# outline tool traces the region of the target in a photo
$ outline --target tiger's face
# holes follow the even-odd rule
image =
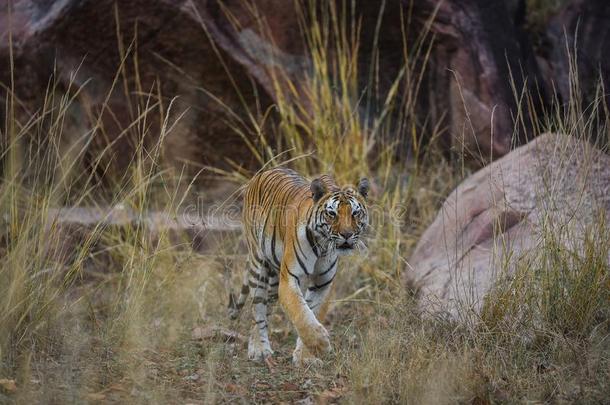
[[[312,195],[316,204],[314,229],[319,236],[326,240],[329,248],[333,248],[340,254],[351,253],[358,245],[361,236],[368,226],[368,211],[366,201],[369,188],[369,181],[365,178],[359,181],[357,189],[348,186],[338,191],[329,193],[314,180],[312,184]]]

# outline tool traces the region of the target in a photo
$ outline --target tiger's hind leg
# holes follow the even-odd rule
[[[268,274],[268,268],[266,264],[262,264],[256,268],[252,265],[249,271],[249,285],[253,298],[253,310],[254,324],[251,331],[248,347],[248,356],[250,360],[258,361],[265,360],[274,354],[271,348],[268,333],[267,301],[268,297],[268,285],[269,281]]]
[[[243,281],[239,296],[237,300],[233,294],[234,293],[230,293],[229,298],[229,306],[228,304],[229,311],[229,315],[230,319],[234,320],[238,318],[242,308],[244,305],[248,297],[250,292],[249,285],[249,272],[244,272]]]

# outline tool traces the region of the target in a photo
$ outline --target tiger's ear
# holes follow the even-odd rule
[[[312,181],[311,184],[310,188],[314,202],[316,202],[320,200],[326,193],[326,188],[324,184],[321,180],[322,179],[317,178]]]
[[[368,179],[366,178],[362,178],[359,182],[357,188],[359,193],[365,198],[369,195],[368,194],[370,188],[370,184]]]

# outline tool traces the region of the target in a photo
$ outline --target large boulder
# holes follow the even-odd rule
[[[609,228],[610,221],[604,222],[600,218],[610,219],[610,157],[587,142],[568,136],[549,133],[541,136],[467,178],[447,198],[434,221],[424,233],[409,260],[410,267],[405,274],[405,281],[418,291],[422,310],[436,314],[442,313],[456,318],[468,313],[463,309],[481,310],[486,295],[499,277],[512,274],[525,256],[535,255],[550,231],[566,251],[579,252],[586,231],[601,232],[600,225]]]

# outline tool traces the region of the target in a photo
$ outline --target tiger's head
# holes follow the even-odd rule
[[[340,189],[329,190],[321,179],[313,180],[310,187],[314,204],[314,210],[310,227],[329,249],[334,249],[340,254],[346,254],[351,252],[361,243],[360,238],[368,226],[368,211],[366,200],[369,189],[369,180],[362,177],[355,190],[352,186],[346,186]]]

